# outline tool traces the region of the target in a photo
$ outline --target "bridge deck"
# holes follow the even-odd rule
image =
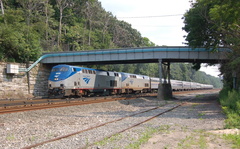
[[[40,58],[27,69],[18,69],[21,71],[27,72],[31,70],[34,66],[38,64],[39,62],[47,64],[114,64],[137,63],[155,63],[160,61],[163,62],[190,62],[213,63],[218,63],[221,61],[227,60],[226,52],[230,52],[231,50],[227,48],[220,48],[215,52],[211,52],[211,50],[207,50],[204,48],[199,48],[193,49],[189,47],[146,47],[144,48],[136,48],[120,49],[98,50],[87,51],[69,52],[47,53],[43,54]]]
[[[113,64],[136,63],[153,63],[158,62],[159,59],[162,59],[163,62],[192,62],[213,63],[217,63],[220,61],[228,59],[225,52],[229,52],[229,49],[223,48],[218,49],[218,52],[212,52],[203,48],[198,48],[193,50],[192,48],[188,47],[148,47],[144,48],[139,48],[119,49],[99,50],[87,51],[71,52],[49,53],[45,53],[42,57],[41,63],[49,63],[53,64],[57,63],[57,64],[61,63],[76,64]]]

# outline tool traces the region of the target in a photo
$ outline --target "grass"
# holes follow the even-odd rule
[[[240,129],[240,92],[236,91],[237,90],[232,90],[228,88],[224,88],[220,93],[219,96],[220,97],[219,100],[222,107],[224,113],[226,114],[227,118],[225,121],[225,128],[236,128]],[[224,138],[227,140],[231,140],[233,143],[233,147],[236,148],[240,148],[240,135],[234,134],[236,135],[224,135]]]
[[[29,141],[36,141],[37,137],[35,136],[31,136],[33,137],[29,138]]]
[[[196,98],[200,98],[205,96],[204,95],[196,95]]]
[[[227,119],[225,121],[225,128],[236,128],[240,129],[240,93],[234,90],[229,90],[227,87],[220,92],[220,99],[219,99],[223,110],[227,117]]]
[[[195,132],[183,139],[178,143],[178,149],[179,149],[194,148],[192,147],[197,148],[204,149],[208,147],[207,142],[207,137],[209,137],[209,134],[202,131],[197,131],[199,132]]]
[[[203,116],[207,115],[206,114],[202,112],[200,113],[198,113],[199,119],[202,120],[203,120]]]
[[[149,128],[147,129],[142,133],[140,138],[133,143],[128,145],[129,146],[124,147],[127,149],[137,149],[143,144],[147,142],[148,142],[148,141],[153,135],[154,134],[161,132],[165,132],[169,130],[170,126],[168,125],[163,125],[157,128]]]
[[[188,128],[187,126],[181,126],[181,130],[184,132],[187,132]]]
[[[15,140],[15,136],[12,134],[8,134],[6,138],[6,140],[10,141]]]
[[[192,111],[200,104],[198,103],[194,103],[190,106],[192,107],[188,110]]]
[[[96,145],[103,146],[109,143],[111,143],[118,140],[122,139],[124,137],[120,134],[117,134],[109,138],[108,137],[104,139],[103,140],[96,143],[95,142]]]
[[[229,140],[233,143],[232,149],[233,148],[240,149],[240,134],[224,134],[223,137],[224,139]]]
[[[198,116],[201,117],[206,115],[206,114],[202,112],[203,113],[199,113]]]

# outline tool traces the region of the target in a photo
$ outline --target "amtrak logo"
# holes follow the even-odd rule
[[[132,85],[134,81],[132,80],[129,81]]]
[[[87,85],[89,83],[90,79],[91,78],[83,78],[83,79],[86,83]]]

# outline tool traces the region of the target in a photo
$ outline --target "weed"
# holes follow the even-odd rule
[[[48,133],[47,136],[47,138],[50,138],[54,136],[52,133]]]
[[[181,126],[181,130],[184,132],[187,132],[188,128],[187,126]]]
[[[203,120],[204,118],[202,117],[206,115],[206,114],[202,112],[203,113],[199,113],[198,116],[199,116],[199,120]]]
[[[240,147],[240,134],[224,134],[223,137],[224,139],[232,141],[233,145],[232,147],[235,148],[239,149]]]
[[[192,148],[193,146],[197,146],[197,148],[203,149],[207,148],[207,141],[206,137],[210,136],[209,135],[209,134],[202,131],[203,130],[199,130],[197,131],[193,131],[196,133],[192,133],[189,137],[188,135],[185,139],[183,139],[178,143],[178,147],[179,149]]]
[[[201,136],[200,134],[200,137],[198,141],[199,147],[202,149],[208,148],[207,147],[207,140],[205,136],[204,135],[203,133]]]
[[[168,149],[168,146],[164,146],[164,149]]]
[[[190,111],[193,111],[195,107],[199,105],[198,103],[193,103],[191,106]]]
[[[198,103],[193,103],[192,106],[194,108],[200,104]]]
[[[200,113],[197,115],[201,117],[206,115],[206,114],[202,112],[203,113]]]
[[[227,88],[224,88],[220,93],[220,99],[219,99],[222,106],[222,108],[224,112],[227,116],[227,119],[225,121],[225,128],[240,128],[240,97],[240,93],[234,90],[231,90]]]
[[[187,136],[186,138],[181,140],[178,144],[178,148],[180,149],[185,148],[190,148],[192,144],[192,140],[194,140],[192,136]]]
[[[6,140],[10,141],[15,140],[15,136],[12,134],[8,134],[6,138]]]
[[[206,114],[202,112],[203,113],[199,113],[198,115],[200,118],[198,119],[203,120],[203,116],[207,115]]]
[[[29,138],[29,141],[36,141],[37,137],[35,136],[31,136],[33,137]]]
[[[169,130],[170,126],[168,125],[163,125],[157,128],[149,128],[145,131],[144,131],[139,139],[134,142],[135,143],[130,144],[126,147],[124,148],[131,149],[135,149],[141,147],[139,146],[145,143],[151,138],[153,134],[161,132],[165,132]]]
[[[200,98],[205,96],[204,95],[196,95],[196,98]]]
[[[103,146],[109,143],[122,139],[124,137],[120,134],[117,134],[109,138],[108,137],[103,139],[103,140],[96,143],[95,142],[96,145]]]

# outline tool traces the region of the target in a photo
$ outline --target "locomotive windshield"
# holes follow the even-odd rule
[[[63,71],[68,71],[69,68],[67,67],[63,67],[59,68],[54,68],[53,67],[52,72]]]
[[[60,71],[68,71],[68,67],[62,67],[61,66]]]

